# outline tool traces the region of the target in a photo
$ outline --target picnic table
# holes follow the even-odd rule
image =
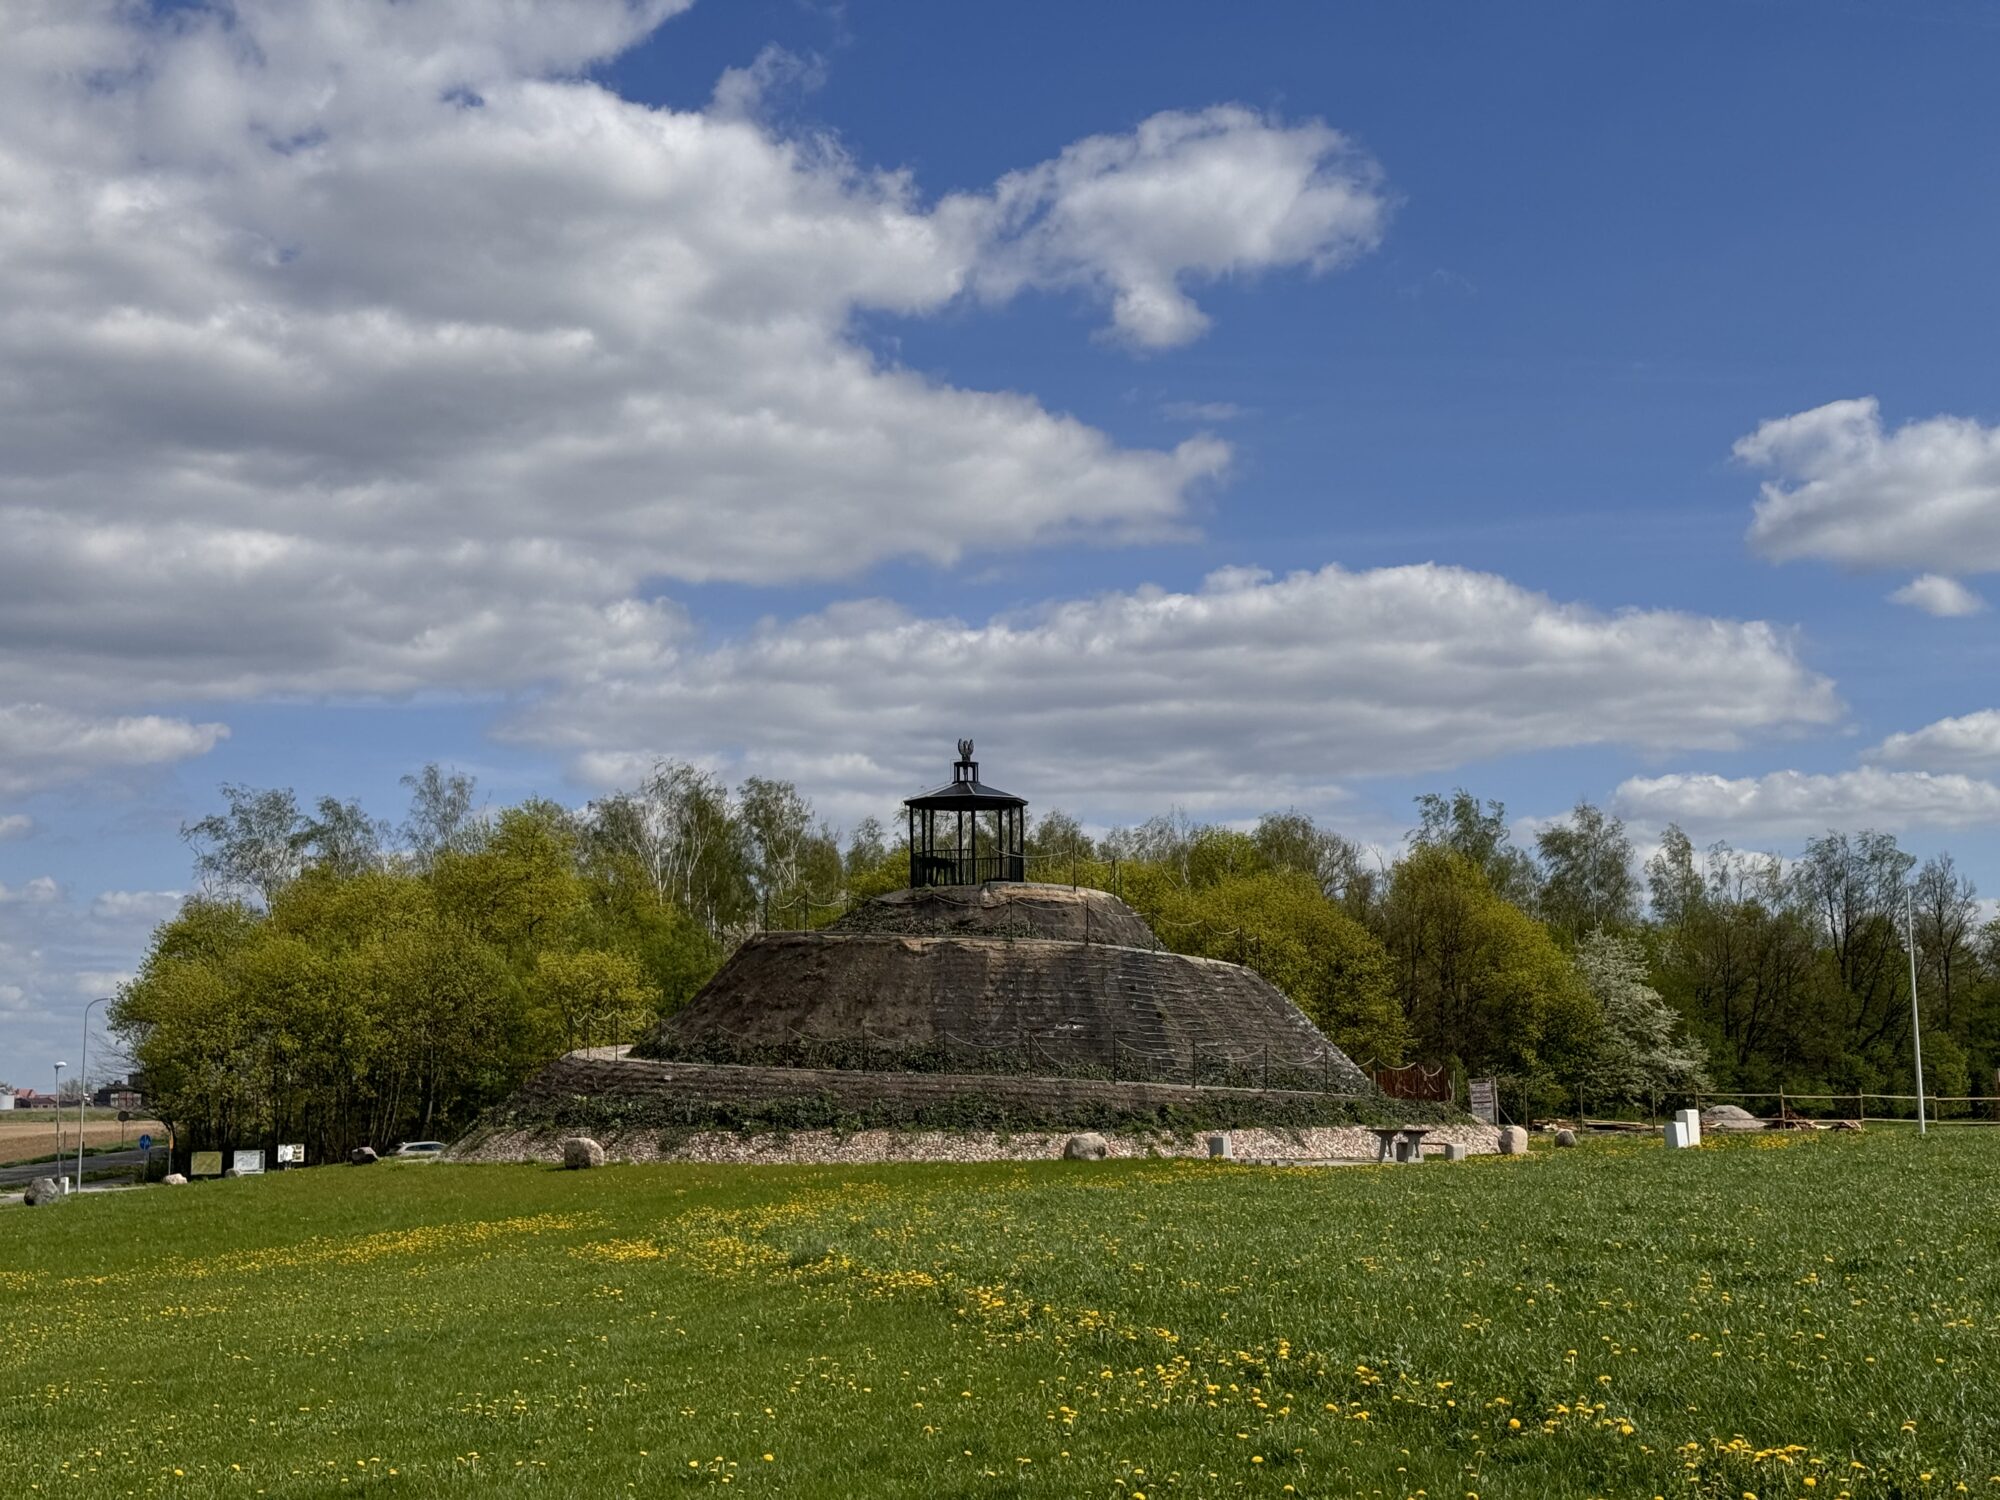
[[[1377,1137],[1379,1145],[1377,1163],[1412,1162],[1422,1161],[1422,1144],[1432,1132],[1422,1127],[1398,1126],[1394,1127],[1369,1127]]]

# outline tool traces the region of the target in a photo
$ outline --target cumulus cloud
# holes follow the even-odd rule
[[[1987,709],[1960,716],[1941,719],[1914,731],[1893,733],[1867,753],[1866,759],[1883,764],[1920,766],[1945,771],[1976,771],[2000,770],[2000,710]]]
[[[112,890],[100,893],[91,904],[91,916],[102,922],[131,924],[135,923],[156,924],[177,914],[185,898],[185,893],[177,890],[147,891],[130,891]]]
[[[569,754],[583,775],[609,785],[628,780],[658,753],[726,759],[755,744],[758,768],[870,806],[938,777],[953,738],[974,733],[998,783],[1045,801],[1083,800],[1107,815],[1153,812],[1169,802],[1238,811],[1325,801],[1345,777],[1441,769],[1496,755],[1564,746],[1719,747],[1837,719],[1841,710],[1830,683],[1801,664],[1790,636],[1768,625],[1652,610],[1608,614],[1532,592],[1491,574],[1423,564],[1354,572],[1335,567],[1277,577],[1250,570],[1222,571],[1192,593],[1151,588],[1062,602],[976,624],[913,615],[885,602],[848,603],[711,649],[679,648],[666,669],[637,677],[606,677],[540,702],[507,732]]]
[[[1871,767],[1829,774],[1811,774],[1785,770],[1747,779],[1688,773],[1632,778],[1618,786],[1612,802],[1621,815],[1654,823],[1677,822],[1695,832],[1706,830],[1728,838],[1806,836],[1837,828],[1873,827],[1892,831],[1915,827],[1954,829],[1988,825],[2000,817],[2000,784],[1964,775],[1882,770]]]
[[[1773,560],[1818,558],[1860,568],[1917,568],[1948,574],[2000,570],[2000,430],[1963,417],[1937,416],[1885,431],[1876,398],[1841,400],[1765,423],[1734,446],[1738,458],[1775,475],[1763,484],[1749,533],[1752,545]]]
[[[17,795],[84,778],[104,771],[167,763],[205,754],[229,734],[226,725],[152,715],[126,716],[90,716],[41,703],[0,703],[0,794]],[[0,837],[15,819],[0,820]],[[14,831],[24,831],[28,824],[23,818]]]
[[[1228,447],[1204,434],[1164,449],[1131,448],[1024,395],[954,387],[872,354],[857,324],[1040,287],[1108,300],[1119,334],[1149,348],[1186,339],[1203,324],[1188,288],[1269,267],[1331,268],[1375,243],[1387,203],[1375,165],[1331,128],[1233,107],[1160,115],[974,191],[927,202],[908,173],[859,164],[827,135],[783,135],[754,116],[765,87],[800,70],[775,54],[726,79],[709,111],[646,108],[583,76],[681,8],[670,0],[364,3],[258,0],[160,13],[107,0],[39,0],[11,12],[0,72],[0,476],[0,696],[80,704],[295,693],[499,692],[645,662],[681,625],[661,583],[840,578],[895,557],[952,565],[967,551],[1184,535],[1191,495],[1226,471]]]
[[[1280,266],[1303,266],[1323,272],[1379,244],[1389,210],[1377,165],[1338,132],[1317,121],[1291,125],[1239,106],[1221,106],[1202,111],[1159,113],[1130,134],[1097,136],[1075,143],[1050,162],[1002,178],[993,194],[1000,218],[998,244],[977,273],[981,288],[1009,296],[1023,285],[1086,286],[1111,301],[1114,336],[1139,347],[1164,348],[1188,342],[1207,329],[1208,319],[1185,292],[1185,284]]]
[[[35,826],[33,818],[25,814],[0,814],[0,841],[25,837],[32,832]]]
[[[1966,617],[1983,611],[1988,607],[1982,597],[1954,579],[1937,574],[1926,573],[1886,596],[1893,602],[1915,608],[1936,617]]]
[[[15,887],[0,886],[0,983],[0,1015],[6,1016],[7,1059],[68,1057],[74,1063],[78,1024],[86,1000],[111,993],[129,977],[154,927],[179,906],[180,892],[108,891],[85,901],[50,876],[41,876]],[[102,1011],[93,1018],[92,1059],[116,1058],[112,1038],[102,1031]]]
[[[32,879],[17,887],[0,884],[0,905],[45,905],[62,900],[62,893],[59,883],[52,877],[44,875]]]

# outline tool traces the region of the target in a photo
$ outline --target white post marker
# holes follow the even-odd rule
[[[1906,887],[1906,932],[1910,966],[1913,1039],[1919,1131],[1920,1135],[1927,1134],[1917,984],[1917,965],[1913,910],[1913,888]]]
[[[1683,1146],[1698,1147],[1701,1143],[1702,1126],[1699,1111],[1693,1108],[1685,1108],[1676,1112],[1674,1119],[1681,1127]]]
[[[54,1064],[55,1088],[55,1104],[53,1110],[57,1150],[56,1155],[56,1174],[59,1181],[62,1174],[62,1160],[64,1149],[62,1134],[62,1109],[60,1101],[61,1073],[67,1066],[66,1061],[59,1060]]]
[[[1686,1147],[1689,1143],[1686,1137],[1685,1128],[1681,1119],[1677,1117],[1667,1121],[1664,1128],[1665,1144],[1668,1149],[1678,1149]]]

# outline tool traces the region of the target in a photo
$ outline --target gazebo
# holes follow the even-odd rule
[[[906,801],[909,829],[910,883],[913,888],[972,885],[993,881],[1025,881],[1026,873],[1024,842],[1026,800],[984,785],[979,780],[972,739],[961,739],[952,782]],[[982,853],[980,836],[982,819],[990,817],[988,841]]]

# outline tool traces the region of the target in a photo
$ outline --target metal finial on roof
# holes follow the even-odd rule
[[[969,738],[962,738],[957,741],[958,754],[961,761],[971,761],[974,751],[974,741]]]

